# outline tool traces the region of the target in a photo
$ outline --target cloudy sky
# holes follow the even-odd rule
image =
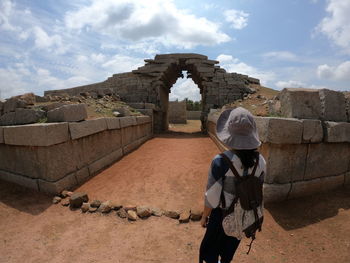
[[[4,98],[26,92],[34,92],[42,96],[44,90],[66,88],[103,81],[114,73],[127,72],[144,64],[143,59],[151,58],[160,53],[199,53],[220,61],[220,66],[231,72],[243,73],[260,79],[263,85],[276,89],[287,87],[328,88],[338,90],[350,90],[350,0],[222,0],[218,1],[158,0],[143,1],[139,0],[86,0],[64,1],[50,0],[42,1],[20,0],[0,0],[0,97]],[[179,79],[176,86],[172,88],[171,99],[182,99],[187,97],[195,100],[199,99],[199,90],[191,80]]]

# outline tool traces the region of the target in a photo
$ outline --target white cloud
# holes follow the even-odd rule
[[[59,50],[64,51],[63,48],[62,39],[60,35],[55,34],[51,36],[48,35],[41,27],[37,26],[36,25],[33,29],[33,30],[35,37],[35,44],[37,48],[42,49],[58,48]]]
[[[288,51],[272,51],[263,54],[263,57],[276,60],[287,61],[296,61],[298,60],[297,56],[293,53]]]
[[[13,12],[14,5],[11,1],[7,0],[2,0],[0,4],[0,28],[4,30],[15,31],[17,30],[17,28],[11,24],[10,20]]]
[[[317,89],[324,89],[328,87],[317,85],[313,85],[315,84],[310,85],[306,83],[299,81],[294,80],[291,80],[287,81],[279,81],[275,83],[275,85],[278,89],[291,88],[300,88]]]
[[[230,26],[235,29],[239,29],[238,30],[242,29],[248,25],[248,20],[249,14],[244,12],[240,10],[230,9],[231,10],[227,10],[224,12],[225,20],[230,23]]]
[[[245,63],[240,61],[239,59],[235,58],[230,55],[221,54],[215,59],[221,62],[220,64],[222,68],[226,69],[229,72],[234,72],[248,75],[252,77],[260,79],[262,85],[267,85],[267,84],[275,79],[275,74],[272,72],[260,70]],[[223,60],[219,60],[222,59],[223,57]]]
[[[185,48],[191,48],[200,45],[212,45],[226,42],[230,40],[229,36],[220,31],[219,25],[202,17],[197,17],[186,10],[181,10],[176,7],[172,0],[141,1],[133,0],[124,0],[116,1],[112,0],[100,1],[95,0],[88,6],[83,6],[79,10],[67,13],[65,19],[66,25],[69,29],[82,31],[91,29],[97,32],[108,35],[119,40],[135,41],[152,40],[167,46],[175,46]]]
[[[318,66],[317,70],[317,74],[319,78],[331,80],[340,81],[350,81],[350,61],[346,61],[336,66],[330,66],[326,64],[325,64]]]
[[[308,85],[302,82],[293,80],[288,80],[290,81],[279,81],[275,83],[275,86],[281,89],[286,88],[304,88]]]
[[[180,101],[186,98],[187,98],[194,101],[199,101],[201,100],[201,96],[200,91],[198,87],[193,81],[193,80],[189,78],[187,79],[185,75],[184,78],[179,78],[176,83],[175,83],[171,89],[171,93],[169,95],[169,100],[172,101],[178,100]]]
[[[344,49],[346,52],[350,53],[350,1],[346,0],[328,0],[328,4],[326,10],[330,14],[324,18],[318,26],[317,29],[324,34],[330,39],[337,45]]]
[[[109,60],[102,64],[102,68],[107,69],[110,74],[124,72],[128,72],[138,68],[139,67],[144,65],[143,59],[128,56],[120,55],[115,55]]]

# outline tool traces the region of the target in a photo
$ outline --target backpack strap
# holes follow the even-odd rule
[[[229,166],[230,169],[235,176],[238,182],[240,182],[242,179],[238,172],[235,168],[232,162],[225,153],[220,153],[220,155]],[[226,214],[226,215],[233,212],[235,203],[238,201],[238,197],[236,196],[232,202]],[[223,191],[223,186],[222,189],[220,197],[223,209],[224,208],[226,208],[226,203]],[[259,162],[259,155],[258,157],[255,164],[255,165],[251,174],[252,175],[254,176]],[[224,182],[225,176],[224,174],[222,179],[223,181],[223,185],[224,187]]]

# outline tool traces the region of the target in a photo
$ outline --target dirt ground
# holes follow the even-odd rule
[[[23,188],[0,180],[0,262],[104,262],[141,263],[145,262],[190,263],[198,261],[198,249],[205,230],[201,228],[199,222],[191,222],[187,224],[180,224],[175,220],[164,217],[152,217],[148,219],[129,222],[116,216],[115,212],[106,215],[96,214],[82,214],[79,210],[71,212],[68,208],[51,204],[52,197]],[[204,190],[210,161],[218,150],[212,141],[199,133],[189,134],[170,132],[146,142],[141,147],[84,184],[77,190],[84,190],[93,198],[156,206],[161,208],[184,209],[202,206]],[[257,235],[250,254],[246,255],[248,240],[242,242],[234,258],[234,262],[260,262],[264,263],[291,262],[335,262],[343,263],[350,262],[350,189],[342,188],[332,192],[266,206],[263,231]]]

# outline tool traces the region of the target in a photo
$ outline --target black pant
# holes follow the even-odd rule
[[[236,239],[235,237],[227,236],[224,232],[222,225],[223,216],[220,208],[214,208],[211,213],[205,234],[200,247],[200,263],[204,261],[207,263],[217,263],[220,255],[220,263],[229,263],[232,259],[235,252],[238,247],[240,240]]]

